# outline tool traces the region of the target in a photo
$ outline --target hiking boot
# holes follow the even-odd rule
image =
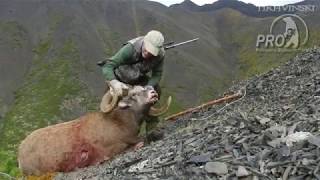
[[[154,130],[147,134],[146,138],[148,142],[158,141],[159,140],[163,138],[164,136],[164,130],[162,128],[158,128]]]

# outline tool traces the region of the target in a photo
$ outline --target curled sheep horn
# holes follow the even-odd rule
[[[107,113],[114,109],[118,102],[119,98],[119,96],[115,93],[113,93],[113,96],[110,91],[114,90],[113,89],[113,88],[108,82],[109,88],[110,88],[108,92],[104,95],[100,104],[100,109],[103,113]]]
[[[172,98],[173,97],[169,96],[165,105],[159,108],[151,107],[149,111],[149,115],[152,116],[159,116],[167,112],[167,110],[168,110],[172,100]]]

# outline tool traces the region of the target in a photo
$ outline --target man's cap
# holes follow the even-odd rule
[[[164,38],[161,32],[155,30],[151,30],[145,35],[144,40],[144,46],[146,50],[150,53],[155,56],[158,56],[160,50],[163,49],[164,39]]]

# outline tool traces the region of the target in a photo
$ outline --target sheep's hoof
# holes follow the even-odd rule
[[[143,141],[141,142],[137,142],[139,143],[135,144],[133,150],[135,151],[143,147],[144,146],[144,142]]]

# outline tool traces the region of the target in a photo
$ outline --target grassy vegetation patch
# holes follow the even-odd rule
[[[0,172],[6,173],[16,177],[21,175],[21,174],[18,168],[17,169],[16,158],[16,153],[12,152],[13,151],[8,151],[0,150],[0,157],[1,161],[0,166]],[[10,179],[8,178],[4,178],[8,176],[1,174],[0,175],[0,179]]]
[[[51,39],[42,40],[34,50],[34,63],[31,70],[26,76],[24,84],[15,93],[15,101],[13,106],[4,117],[1,129],[0,152],[1,152],[0,157],[1,161],[0,164],[1,170],[14,176],[18,175],[16,158],[17,148],[21,141],[23,139],[31,132],[36,129],[60,122],[62,117],[67,118],[67,114],[61,111],[72,107],[72,102],[71,107],[67,107],[70,103],[66,102],[77,100],[79,106],[82,106],[91,100],[88,94],[83,93],[86,87],[77,78],[76,70],[74,68],[78,66],[75,63],[79,56],[77,48],[74,42],[70,39],[65,41],[64,45],[57,52],[54,56],[48,60],[45,60],[49,51],[52,46]],[[85,111],[88,106],[85,106]]]
[[[207,86],[206,86],[200,89],[200,102],[207,102],[213,100],[222,96],[222,92],[224,92],[227,86],[228,88],[231,84],[232,79],[230,75],[230,77],[218,78],[213,78],[213,79],[210,84],[208,81]]]
[[[104,55],[105,53],[106,57],[111,57],[120,47],[121,49],[121,36],[119,33],[115,32],[108,28],[104,27],[98,27],[98,31],[104,45]]]
[[[255,45],[256,36],[249,32],[244,33],[240,33],[236,35],[234,39],[234,43],[238,44],[239,50],[238,48],[239,68],[239,79],[246,79],[259,74],[265,73],[273,68],[278,66],[289,60],[296,55],[300,51],[286,52],[262,52],[256,51]]]
[[[23,26],[14,21],[0,21],[0,43],[4,43],[7,47],[8,46],[15,48],[21,48],[26,44],[27,38],[27,32],[25,28],[23,28]]]

